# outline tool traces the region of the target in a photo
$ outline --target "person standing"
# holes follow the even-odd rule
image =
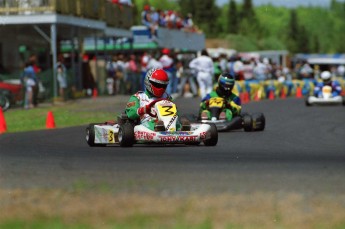
[[[162,55],[159,59],[159,61],[163,66],[163,70],[168,74],[169,80],[169,84],[167,88],[167,93],[171,95],[177,92],[178,80],[175,73],[174,59],[170,56],[171,52],[169,49],[165,48],[162,51]]]
[[[25,91],[24,98],[24,107],[25,109],[29,109],[34,107],[33,100],[33,87],[35,87],[36,83],[36,74],[32,65],[32,63],[33,62],[29,61],[25,64],[25,66],[24,70],[21,76],[21,81],[23,85]]]
[[[137,91],[139,90],[140,84],[140,67],[134,54],[132,54],[128,57],[130,58],[128,62],[128,76],[130,84],[130,87],[129,92],[132,94]]]
[[[116,56],[112,56],[106,64],[105,69],[106,67],[107,78],[106,83],[107,81],[107,91],[109,95],[115,95],[117,91],[116,90],[116,80],[117,60]]]
[[[197,72],[197,81],[199,85],[200,93],[200,97],[203,98],[209,93],[212,91],[213,87],[213,83],[214,65],[212,60],[209,56],[207,50],[203,49],[201,53],[201,56],[197,57],[194,59],[189,63],[189,67],[196,70]]]
[[[40,71],[41,73],[41,68],[37,65],[38,59],[37,61],[37,57],[34,53],[29,59],[30,64],[32,67],[35,73],[35,85],[32,86],[32,91],[33,95],[32,96],[33,104],[35,107],[39,104],[38,103],[39,87],[41,83],[38,75],[39,75]]]
[[[66,100],[67,80],[67,70],[64,64],[62,58],[57,64],[57,78],[59,86],[59,95],[63,102],[64,101]]]

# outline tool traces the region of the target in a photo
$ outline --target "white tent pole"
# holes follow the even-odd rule
[[[51,24],[51,29],[50,27],[51,35],[51,51],[53,62],[53,83],[54,93],[53,97],[54,99],[57,98],[57,49],[56,45],[57,37],[57,31],[56,24]]]

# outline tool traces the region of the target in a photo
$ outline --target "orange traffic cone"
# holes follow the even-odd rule
[[[270,90],[269,95],[269,100],[274,100],[275,99],[275,95],[273,90]]]
[[[244,92],[240,93],[240,95],[241,103],[244,104],[248,103],[248,98],[247,100],[245,92]]]
[[[49,111],[47,115],[46,124],[46,128],[51,129],[55,128],[56,127],[53,114],[52,111]]]
[[[0,134],[3,133],[7,131],[7,127],[3,112],[1,106],[0,109]]]
[[[302,98],[303,96],[302,92],[302,88],[298,86],[296,90],[296,98]]]
[[[248,103],[250,102],[250,96],[249,92],[245,92],[244,94],[245,102]]]
[[[93,98],[97,98],[98,94],[98,92],[97,88],[94,88],[93,91]]]
[[[285,89],[283,87],[281,90],[281,94],[280,98],[283,99],[287,98],[286,97]]]

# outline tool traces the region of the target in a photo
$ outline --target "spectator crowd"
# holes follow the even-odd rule
[[[165,48],[159,51],[150,51],[137,55],[131,54],[129,55],[121,53],[113,56],[106,62],[107,82],[107,94],[113,95],[120,94],[132,94],[139,90],[144,90],[144,78],[147,71],[152,68],[163,68],[168,74],[170,81],[167,90],[167,92],[175,97],[184,95],[188,97],[193,96],[198,96],[202,97],[210,91],[214,86],[221,72],[233,72],[236,76],[238,82],[237,93],[245,91],[251,93],[259,85],[263,90],[264,96],[268,96],[270,90],[276,90],[284,86],[287,90],[287,95],[291,94],[300,85],[303,89],[303,94],[309,93],[313,86],[320,78],[320,66],[316,65],[310,65],[306,60],[296,60],[291,68],[282,66],[268,58],[253,58],[237,54],[229,56],[223,53],[210,56],[206,50],[202,51],[199,56],[190,53],[186,54],[176,53],[171,50]],[[343,64],[336,66],[331,66],[324,70],[330,70],[334,77],[345,77],[345,68]]]

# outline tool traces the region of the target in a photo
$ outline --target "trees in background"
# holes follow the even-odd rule
[[[331,0],[329,8],[315,7],[299,7],[292,9],[281,7],[277,7],[270,4],[254,7],[251,0],[243,0],[239,2],[235,0],[229,0],[228,3],[220,7],[215,4],[215,0],[163,0],[159,1],[147,0],[135,0],[139,12],[144,4],[152,4],[155,8],[159,8],[164,10],[171,9],[180,11],[182,15],[192,13],[194,23],[205,33],[207,38],[226,38],[234,49],[245,51],[280,49],[286,49],[293,53],[298,52],[319,52],[326,53],[345,52],[345,2],[338,0]]]

